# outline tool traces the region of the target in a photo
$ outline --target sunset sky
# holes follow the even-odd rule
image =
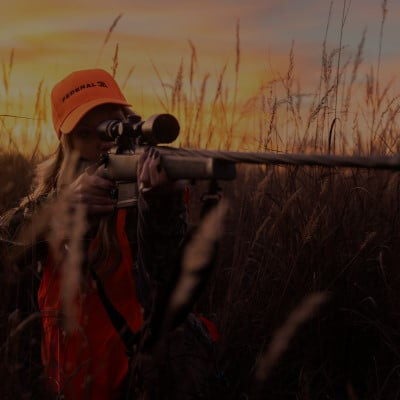
[[[135,68],[125,88],[126,95],[141,108],[157,107],[156,95],[162,93],[161,85],[152,65],[156,66],[164,82],[172,84],[182,59],[186,74],[190,63],[190,40],[196,48],[198,63],[196,78],[200,81],[207,71],[215,80],[224,66],[228,65],[227,80],[232,79],[235,62],[236,24],[240,19],[240,63],[239,97],[245,98],[255,92],[259,86],[287,68],[289,50],[294,40],[296,75],[305,87],[315,82],[321,63],[321,47],[327,23],[331,0],[204,0],[200,1],[164,0],[116,0],[112,2],[101,0],[71,0],[64,2],[57,0],[15,0],[2,2],[0,14],[0,60],[8,65],[11,50],[14,49],[13,67],[8,94],[0,83],[0,106],[8,112],[21,112],[29,116],[33,113],[38,83],[43,80],[43,88],[49,92],[54,83],[72,70],[101,67],[110,71],[117,42],[119,47],[119,64],[116,78],[122,85],[130,69]],[[346,54],[355,54],[363,29],[367,30],[363,64],[366,72],[371,66],[376,67],[378,56],[379,32],[382,16],[382,2],[378,0],[346,0],[350,7],[343,33],[343,42]],[[382,53],[381,77],[387,81],[396,77],[400,64],[398,53],[398,20],[400,16],[400,2],[389,0],[387,4],[388,11],[384,29]],[[343,1],[335,0],[328,35],[328,49],[338,48]],[[118,14],[122,14],[106,46],[101,49],[108,30]]]

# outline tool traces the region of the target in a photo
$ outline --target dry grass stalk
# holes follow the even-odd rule
[[[135,66],[132,66],[129,70],[125,79],[121,87],[123,91],[125,89],[128,82],[135,68]]]
[[[375,128],[375,132],[372,140],[375,141],[380,134],[381,137],[387,133],[389,129],[389,125],[394,122],[395,118],[400,110],[398,105],[393,108],[391,108],[399,102],[400,96],[396,96],[388,101],[386,107],[381,111],[380,117],[377,123]],[[381,129],[379,133],[379,128]]]
[[[292,43],[289,54],[289,63],[287,73],[285,78],[283,81],[286,91],[286,100],[287,114],[288,114],[286,127],[287,131],[287,137],[289,134],[288,130],[289,128],[289,115],[291,115],[294,123],[295,132],[290,133],[298,137],[299,133],[299,118],[294,106],[293,101],[293,93],[294,71],[295,67],[294,50],[294,40]]]
[[[83,255],[82,240],[85,234],[87,228],[86,223],[86,208],[82,205],[76,205],[72,214],[70,223],[71,227],[70,237],[68,241],[68,251],[67,256],[62,265],[61,286],[60,290],[65,318],[64,322],[64,326],[67,332],[73,332],[78,326],[78,307],[77,303],[81,282],[81,268],[83,260]]]
[[[369,74],[366,75],[365,90],[365,102],[367,106],[373,103],[374,95],[374,89],[375,83],[374,85],[375,80],[374,73],[372,67],[371,68]]]
[[[108,30],[105,38],[100,49],[96,62],[96,64],[97,66],[99,62],[105,47],[107,44],[110,38],[112,33],[117,25],[120,19],[122,18],[123,14],[119,14],[114,20]]]
[[[337,117],[338,95],[339,88],[340,84],[340,80],[341,74],[340,75],[341,67],[342,45],[344,28],[346,23],[351,4],[351,0],[343,0],[342,15],[340,31],[339,40],[339,49],[337,61],[336,78],[336,82],[335,105],[334,110],[335,114],[335,118]]]
[[[304,244],[308,242],[312,239],[322,215],[326,212],[327,207],[326,205],[320,210],[316,207],[313,212],[309,220],[306,225],[303,235],[303,242]]]
[[[71,211],[68,196],[68,192],[64,189],[63,195],[59,195],[57,201],[54,205],[52,212],[50,229],[48,241],[49,241],[49,247],[53,255],[54,259],[56,265],[61,265],[66,255],[66,247],[70,238],[71,226]]]
[[[197,55],[196,48],[193,43],[193,42],[189,40],[188,42],[191,50],[190,65],[189,77],[189,81],[191,92],[192,93],[193,84],[195,69],[196,71],[197,61]]]
[[[112,74],[113,78],[115,78],[117,70],[119,63],[118,59],[119,51],[119,46],[117,42],[115,49],[114,55],[113,57]]]
[[[322,118],[324,122],[326,119],[326,111],[328,107],[329,99],[329,97],[335,89],[337,85],[333,84],[327,89],[327,90],[322,97],[319,102],[315,107],[314,109],[310,110],[309,116],[307,121],[306,132],[308,132],[308,130],[311,126],[311,124],[315,118],[317,118],[320,112],[322,111],[324,112]],[[324,125],[322,123],[321,129],[322,129]]]
[[[30,324],[37,319],[42,318],[42,313],[38,312],[37,312],[30,314],[30,315],[20,322],[18,324],[9,334],[9,338],[12,339],[19,334],[25,330],[29,324]]]
[[[264,220],[260,225],[257,230],[254,236],[254,238],[250,247],[251,251],[252,251],[260,238],[260,237],[262,233],[270,222],[272,221],[272,219],[271,215],[267,215],[267,216]]]
[[[214,126],[213,121],[217,109],[217,105],[219,100],[221,97],[223,90],[223,81],[227,67],[227,64],[225,64],[221,71],[219,75],[218,80],[216,91],[212,102],[210,118],[207,131],[207,138],[205,143],[205,147],[207,148],[211,142],[213,131]]]
[[[265,171],[266,173],[264,177],[257,185],[253,199],[253,203],[255,207],[259,208],[261,204],[261,202],[265,196],[267,189],[267,188],[270,184],[272,177],[274,173],[274,168],[267,166]]]
[[[20,115],[8,114],[0,114],[0,117],[6,117],[18,119],[36,120],[37,120],[37,118],[29,117]]]
[[[54,258],[56,265],[60,266],[61,275],[60,292],[65,318],[64,322],[66,331],[71,332],[77,328],[77,318],[78,314],[77,303],[81,279],[81,266],[83,258],[82,240],[87,229],[86,222],[86,211],[83,205],[77,204],[72,204],[71,199],[72,194],[68,188],[73,179],[76,167],[79,157],[77,153],[73,152],[70,156],[68,163],[70,166],[62,183],[62,187],[61,191],[53,205],[51,212],[50,230],[48,234],[48,242]]]
[[[187,130],[187,134],[184,140],[184,146],[188,146],[189,145],[189,141],[192,125],[191,127],[192,115],[192,109],[190,106],[190,102],[185,93],[182,94],[183,111],[184,119],[186,122]]]
[[[117,25],[119,21],[122,17],[123,14],[119,14],[114,20],[111,25],[108,31],[103,43],[103,47],[107,44],[110,38],[113,31]]]
[[[238,18],[236,25],[236,41],[235,64],[235,76],[234,91],[233,98],[232,111],[230,131],[230,136],[232,135],[235,123],[237,103],[238,87],[240,67],[240,53],[241,55],[240,48],[240,21]]]
[[[379,98],[379,86],[380,82],[379,80],[380,76],[381,62],[382,49],[383,39],[383,32],[388,10],[387,7],[387,0],[383,0],[381,6],[382,12],[382,16],[380,28],[379,39],[378,57],[377,68],[376,90],[376,94]]]
[[[47,233],[50,222],[52,218],[52,207],[50,204],[48,209],[44,209],[34,215],[30,223],[19,235],[16,242],[28,246],[37,242],[43,235]]]
[[[210,76],[209,74],[206,74],[203,78],[201,86],[200,95],[196,105],[196,110],[194,122],[193,127],[193,135],[196,139],[197,137],[197,142],[194,142],[196,147],[200,147],[200,134],[202,130],[202,123],[201,125],[202,120],[201,116],[203,115],[203,111],[206,91],[207,85],[208,80]]]
[[[10,83],[11,73],[13,68],[14,58],[14,48],[13,48],[10,53],[9,61],[7,65],[3,60],[2,64],[3,80],[3,85],[5,90],[6,96],[8,95]]]
[[[35,109],[35,114],[38,118],[36,120],[36,127],[35,142],[32,153],[31,157],[31,161],[34,160],[38,152],[39,147],[41,142],[42,132],[41,126],[41,122],[44,117],[44,112],[45,108],[44,105],[45,97],[43,94],[43,85],[44,81],[42,80],[39,84],[36,94]]]
[[[348,85],[346,97],[345,102],[345,107],[344,112],[346,117],[348,116],[349,112],[351,99],[352,89],[356,79],[359,68],[362,62],[362,56],[365,43],[366,33],[366,29],[364,29],[362,36],[362,37],[358,46],[357,53],[353,64],[353,68],[351,76],[350,82]]]
[[[276,98],[275,98],[273,103],[272,108],[270,115],[268,126],[267,134],[264,146],[264,151],[268,150],[268,146],[270,143],[273,131],[278,132],[276,125],[277,116],[278,106],[279,105]],[[278,140],[275,141],[278,142]]]
[[[279,215],[275,217],[275,220],[273,225],[272,225],[268,231],[268,238],[272,238],[272,236],[276,228],[280,225],[281,221],[286,215],[294,203],[299,197],[302,192],[302,188],[299,188],[287,199]]]
[[[340,278],[360,257],[369,244],[377,237],[378,233],[374,231],[375,232],[367,232],[366,236],[364,240],[360,245],[357,251],[352,257],[348,263],[344,266],[331,282],[329,283],[328,288],[331,288]]]
[[[223,221],[228,209],[227,203],[222,199],[219,204],[205,217],[191,241],[185,249],[183,257],[182,268],[182,272],[179,280],[170,300],[169,308],[172,313],[187,302],[199,282],[199,274],[208,263],[214,249],[215,243],[221,238],[223,231]]]
[[[14,57],[15,49],[13,48],[10,53],[9,64],[9,73],[10,75],[13,67],[14,59]]]
[[[291,340],[300,326],[314,315],[320,306],[328,300],[328,295],[324,292],[320,292],[318,293],[313,293],[303,300],[291,313],[283,325],[275,332],[269,345],[265,353],[262,355],[257,364],[256,379],[260,381],[264,381],[267,378],[271,371],[288,347]]]
[[[168,94],[166,88],[167,86],[162,79],[159,71],[155,64],[151,60],[152,67],[157,76],[158,79],[161,87],[163,91],[164,99],[163,101],[158,95],[157,97],[165,112],[169,112],[168,99]]]
[[[326,74],[326,62],[328,58],[327,55],[327,39],[331,20],[333,7],[333,0],[331,0],[328,15],[322,46],[321,63],[321,71],[318,89],[318,95],[319,97],[322,89],[322,84],[325,80]]]
[[[65,313],[66,331],[70,332],[76,327],[77,305],[76,301],[80,285],[80,268],[82,260],[82,251],[81,247],[82,239],[86,230],[86,224],[85,211],[83,206],[78,205],[71,207],[70,193],[68,189],[68,184],[72,181],[73,173],[76,164],[78,160],[78,154],[72,153],[70,161],[71,167],[64,183],[65,189],[61,191],[56,200],[48,203],[44,208],[33,215],[31,222],[21,233],[17,238],[17,242],[29,246],[44,238],[48,241],[51,252],[55,260],[56,265],[61,265],[61,296]]]
[[[178,118],[180,115],[180,111],[181,101],[183,82],[183,60],[181,60],[176,76],[172,91],[171,105],[171,109],[173,113],[176,109],[177,114],[178,112]]]
[[[366,237],[363,243],[360,245],[358,253],[354,256],[357,257],[367,246],[377,235],[377,232],[369,232]]]
[[[325,83],[325,91],[327,86],[325,77],[327,73],[326,69],[327,63],[327,39],[331,20],[333,7],[333,0],[331,0],[328,15],[322,46],[321,63],[320,76],[317,91],[310,109],[314,109],[314,102],[321,103],[321,95],[323,83]],[[314,148],[316,148],[320,139],[320,130],[324,130],[324,119],[322,119],[322,123],[320,126],[320,121],[318,118],[316,121],[316,125],[314,141]],[[311,119],[309,118],[309,122],[307,125],[306,131],[310,128]]]

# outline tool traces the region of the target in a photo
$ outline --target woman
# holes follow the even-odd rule
[[[57,247],[49,246],[49,236],[45,235],[34,243],[35,251],[27,252],[23,262],[39,265],[41,280],[38,295],[38,304],[42,318],[42,358],[47,380],[52,392],[67,399],[118,399],[122,394],[128,369],[126,349],[104,303],[108,301],[123,318],[133,332],[139,331],[150,309],[155,289],[166,282],[177,257],[179,247],[186,230],[185,213],[182,189],[168,179],[160,164],[158,153],[152,150],[142,156],[138,172],[138,183],[140,190],[138,208],[116,209],[116,200],[110,195],[116,184],[102,175],[103,167],[96,166],[100,156],[114,145],[101,138],[96,129],[101,122],[110,119],[123,119],[132,112],[128,103],[111,75],[100,69],[73,72],[57,84],[52,91],[52,110],[54,127],[60,143],[54,156],[39,166],[34,190],[22,203],[3,218],[3,227],[7,225],[11,237],[16,238],[36,215],[57,199],[66,187],[69,191],[69,212],[81,204],[86,211],[88,223],[85,235],[84,256],[78,293],[74,297],[76,312],[76,324],[73,329],[66,330],[62,271],[61,266],[69,255],[67,245]],[[77,165],[71,176],[71,157],[73,153],[78,155]],[[52,235],[62,235],[53,224]]]

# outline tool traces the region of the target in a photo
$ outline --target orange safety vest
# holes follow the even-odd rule
[[[66,334],[62,327],[61,315],[62,309],[62,304],[60,296],[60,272],[54,262],[53,257],[49,254],[43,268],[43,275],[38,294],[38,302],[42,317],[43,334],[42,339],[42,359],[51,389],[56,393],[64,394],[65,399],[81,400],[85,399],[108,400],[117,399],[121,394],[124,379],[128,371],[128,360],[125,347],[119,335],[113,326],[95,287],[90,287],[86,293],[79,299],[79,328],[71,334]],[[114,306],[125,319],[132,330],[137,333],[143,323],[142,308],[137,298],[132,270],[133,260],[130,244],[125,232],[126,209],[120,209],[117,214],[116,233],[121,252],[121,261],[118,267],[102,282],[108,297]]]

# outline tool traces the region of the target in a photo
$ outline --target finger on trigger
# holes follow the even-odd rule
[[[145,152],[141,153],[139,159],[137,169],[137,174],[138,180],[140,175],[149,156],[149,152],[150,148],[148,147],[143,151]]]
[[[167,182],[168,178],[165,170],[162,166],[161,158],[159,157],[155,159],[154,159],[150,170],[151,176],[152,185],[161,185]]]
[[[157,150],[155,154],[156,165],[156,169],[158,173],[162,173],[160,172],[164,169],[161,161],[160,153]]]
[[[143,182],[144,186],[149,186],[151,179],[149,172],[150,170],[150,163],[151,159],[148,157],[144,163],[142,170],[139,177],[139,184]]]
[[[138,170],[141,170],[146,159],[148,154],[148,149],[144,149],[146,150],[140,154],[138,162]]]
[[[162,163],[162,159],[159,151],[156,151],[155,153],[154,160],[154,164],[157,172],[160,174],[163,172],[163,175],[166,175],[166,172]]]

